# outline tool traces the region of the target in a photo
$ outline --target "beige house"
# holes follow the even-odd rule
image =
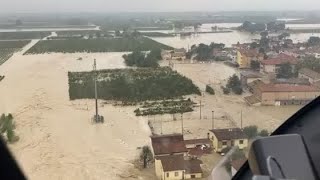
[[[289,63],[292,67],[292,71],[294,72],[297,64],[298,63],[297,58],[293,57],[295,56],[291,56],[284,54],[279,54],[277,57],[268,59],[261,61],[260,66],[260,72],[267,73],[277,74],[280,68],[283,64]]]
[[[186,53],[187,53],[185,49],[183,48],[179,49],[169,50],[162,50],[161,55],[163,60],[185,60],[186,58]]]
[[[239,49],[237,52],[237,63],[239,64],[239,68],[241,69],[246,68],[250,68],[251,66],[251,62],[254,61],[262,61],[264,57],[262,54],[261,54],[256,50],[252,49],[248,50],[244,49]]]
[[[256,88],[259,88],[255,90],[255,96],[260,100],[262,105],[302,105],[307,103],[311,101],[320,95],[320,90],[316,86],[310,85],[285,84],[262,84]]]
[[[237,146],[240,148],[238,149],[243,149],[247,147],[248,145],[248,138],[240,128],[232,128],[228,129],[214,129],[209,131],[209,135],[213,145],[214,151],[219,153],[222,152],[223,149],[229,147]]]
[[[162,180],[178,180],[187,179],[202,178],[202,170],[200,166],[203,163],[199,160],[185,160],[183,155],[170,155],[166,156],[160,156],[155,158],[155,166],[158,170],[159,174],[157,174],[157,177]]]
[[[202,178],[202,172],[200,164],[203,163],[199,160],[195,159],[191,159],[188,155],[188,151],[182,134],[170,134],[168,135],[156,135],[151,137],[153,151],[155,156],[155,170],[157,178],[163,180],[178,180],[194,178]]]

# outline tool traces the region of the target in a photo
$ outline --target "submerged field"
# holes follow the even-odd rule
[[[142,37],[137,38],[109,38],[87,39],[79,39],[57,40],[44,40],[40,41],[25,54],[40,54],[53,52],[60,53],[58,52],[64,53],[87,52],[124,52],[137,50],[140,51],[146,51],[154,49],[172,49],[172,47],[162,44],[148,38]]]
[[[41,39],[45,37],[50,35],[52,33],[48,31],[37,31],[35,32],[0,32],[0,40],[10,40],[27,39]]]
[[[154,69],[152,68],[126,69],[116,69],[102,70],[98,71],[98,90],[100,99],[110,100],[131,101],[159,100],[173,98],[191,94],[200,94],[199,88],[195,86],[192,81],[167,67]],[[80,99],[94,98],[94,72],[68,72],[69,82],[69,95],[71,100]]]
[[[0,41],[0,65],[4,63],[6,61],[16,52],[20,51],[21,49],[22,48],[30,42],[31,41]]]

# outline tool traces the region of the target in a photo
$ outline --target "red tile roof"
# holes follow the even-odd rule
[[[219,141],[223,140],[227,140],[242,139],[247,139],[247,137],[244,133],[240,128],[231,128],[227,129],[216,129],[210,130],[216,137]]]
[[[169,135],[153,136],[151,137],[152,145],[154,152],[155,155],[171,154],[176,153],[187,152],[187,149],[184,140],[183,135],[179,134],[171,134]]]
[[[202,161],[197,159],[185,160],[184,159],[183,155],[169,155],[165,156],[161,156],[155,158],[158,160],[161,160],[161,162],[164,172],[171,171],[185,170],[187,174],[200,173],[202,173],[202,170],[200,164],[202,164]]]
[[[316,87],[312,85],[303,85],[285,84],[263,84],[259,86],[261,92],[320,92],[320,90]]]
[[[277,56],[278,57],[268,59],[261,61],[261,64],[266,65],[278,65],[286,63],[295,64],[299,63],[298,62],[297,58],[293,57],[295,56],[290,56],[283,53],[282,53]]]
[[[162,161],[161,162],[164,171],[170,171],[185,170],[185,161],[183,157],[183,155],[169,155],[165,156],[160,156],[155,158]]]

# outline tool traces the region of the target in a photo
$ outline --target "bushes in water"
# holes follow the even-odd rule
[[[10,114],[7,115],[7,116],[4,114],[2,114],[0,118],[0,127],[1,135],[6,134],[6,135],[8,142],[13,143],[19,140],[19,137],[15,135],[14,128],[15,130],[15,126],[13,122],[13,116]]]
[[[206,85],[206,87],[205,91],[210,94],[213,95],[215,94],[215,92],[213,88],[208,85]]]
[[[159,66],[158,62],[161,58],[161,50],[159,49],[155,49],[157,50],[151,50],[151,52],[147,54],[143,52],[138,51],[134,51],[133,53],[127,55],[123,55],[123,57],[127,66],[146,67],[157,67]]]

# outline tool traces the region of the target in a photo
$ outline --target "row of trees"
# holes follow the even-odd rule
[[[15,125],[13,121],[13,117],[12,114],[7,114],[9,115],[2,114],[0,118],[0,131],[3,138],[5,134],[8,142],[13,143],[19,140],[19,137],[15,135],[14,128],[15,130]]]
[[[156,100],[160,100],[173,98],[191,94],[201,94],[199,88],[194,85],[192,81],[167,67],[163,67],[161,68],[149,68],[127,69],[116,69],[102,70],[98,72],[98,80],[99,78],[98,86],[99,98],[107,100],[134,101]],[[77,99],[94,98],[94,72],[68,72],[69,82],[69,95],[71,100]]]
[[[266,30],[275,32],[283,30],[285,30],[285,23],[270,22],[266,24],[262,23],[255,23],[247,21],[245,21],[240,28],[242,30],[253,33],[255,32],[259,32],[264,31]]]
[[[158,62],[161,58],[161,50],[159,49],[154,49],[156,50],[151,50],[151,52],[150,53],[146,53],[139,51],[135,51],[130,54],[126,55],[127,54],[123,55],[123,57],[127,66],[146,67],[157,67],[159,66]]]

